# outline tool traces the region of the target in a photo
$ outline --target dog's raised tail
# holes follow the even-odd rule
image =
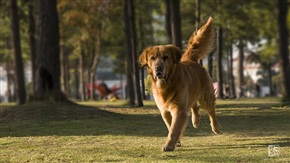
[[[181,59],[181,61],[191,60],[197,62],[201,59],[202,59],[212,51],[213,44],[214,40],[214,32],[212,23],[213,21],[212,17],[209,17],[209,18],[204,26],[201,27],[197,32],[193,32],[193,33],[189,40],[187,48]]]

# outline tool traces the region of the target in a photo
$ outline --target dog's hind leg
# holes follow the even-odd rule
[[[216,117],[215,110],[216,109],[209,109],[207,110],[210,118],[212,130],[215,134],[221,134],[220,127]]]
[[[199,107],[198,107],[196,102],[192,105],[191,109],[192,113],[192,117],[191,121],[192,119],[192,124],[194,128],[198,128],[199,124],[200,124],[200,120]]]
[[[202,107],[206,109],[209,115],[210,120],[211,124],[212,131],[216,134],[221,134],[220,127],[216,116],[215,109],[215,98],[210,98],[206,97],[206,99],[200,99],[199,102],[200,103]]]
[[[187,112],[185,111],[176,111],[179,109],[173,109],[177,112],[171,114],[172,116],[172,121],[168,135],[167,140],[163,147],[163,151],[173,151],[175,148],[175,146],[179,140],[186,126],[187,118]]]

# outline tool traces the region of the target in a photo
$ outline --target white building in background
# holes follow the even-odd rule
[[[6,73],[7,74],[5,69],[2,67],[0,67],[0,102],[6,102],[8,101],[7,92],[7,77]]]
[[[7,85],[8,84],[7,79],[7,72],[4,66],[0,66],[0,102],[8,102],[7,89],[8,88]],[[32,77],[31,64],[30,62],[26,62],[24,65],[24,76],[26,85],[27,87],[27,84],[32,82]],[[13,81],[12,79],[10,86],[11,95],[13,95],[15,94],[15,90]],[[11,70],[10,74],[13,74],[14,72],[14,70]],[[27,93],[29,92],[27,91],[26,91]]]
[[[268,85],[261,85],[261,83],[259,83],[259,80],[262,79],[262,75],[257,72],[261,71],[261,65],[258,63],[249,62],[247,58],[249,57],[249,53],[248,55],[245,51],[244,62],[244,67],[243,65],[244,73],[243,71],[244,77],[244,84],[247,84],[246,77],[250,78],[247,80],[252,80],[253,84],[259,84],[260,86],[260,96],[264,97],[270,94],[270,89]],[[233,60],[233,74],[235,78],[235,83],[239,83],[238,82],[239,78],[238,73],[239,75],[239,59],[237,54],[235,54]],[[245,95],[248,97],[255,97],[256,93],[255,87],[254,86],[251,90],[247,90]],[[239,89],[237,84],[236,85],[236,91],[238,94],[240,90]]]

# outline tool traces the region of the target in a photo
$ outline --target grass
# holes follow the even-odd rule
[[[208,118],[206,112],[201,111],[202,118],[200,127],[195,129],[189,124],[182,139],[182,147],[178,148],[173,152],[165,153],[161,152],[161,145],[165,142],[167,131],[158,110],[153,101],[145,101],[145,107],[140,108],[126,107],[125,101],[109,102],[104,101],[79,103],[78,105],[66,103],[50,102],[36,102],[18,106],[0,104],[0,162],[290,162],[290,109],[289,104],[282,104],[278,98],[261,98],[259,99],[246,99],[217,101],[217,114],[223,131],[223,135],[214,135],[211,131]],[[268,145],[279,145],[279,156],[273,157],[268,157]]]

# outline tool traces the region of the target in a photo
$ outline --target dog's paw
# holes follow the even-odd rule
[[[162,147],[162,152],[170,152],[174,151],[174,146],[172,147],[164,145]]]
[[[216,134],[222,134],[222,132],[220,130],[221,127],[219,125],[215,127],[213,125],[212,127],[212,131]]]
[[[223,133],[219,130],[211,130],[216,134],[221,134]]]
[[[198,122],[195,122],[194,121],[193,126],[196,130],[199,126],[199,120]]]
[[[192,124],[194,128],[198,128],[200,123],[200,116],[198,115],[194,116],[192,118]]]
[[[181,147],[182,145],[181,146],[181,141],[180,140],[176,143],[176,147]]]

